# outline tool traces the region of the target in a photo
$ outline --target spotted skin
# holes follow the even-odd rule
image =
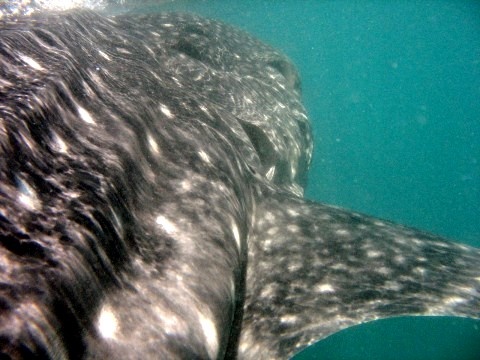
[[[4,358],[75,359],[157,359],[286,358],[312,342],[348,326],[381,317],[403,314],[444,314],[479,317],[479,251],[403,227],[301,199],[313,148],[310,127],[300,96],[300,80],[294,67],[282,54],[228,25],[185,14],[125,15],[107,18],[86,10],[60,14],[39,14],[26,18],[0,20],[0,348]]]
[[[253,229],[254,241],[250,241],[245,311],[240,350],[241,358],[250,359],[286,358],[310,344],[347,327],[376,319],[404,315],[448,315],[478,318],[480,306],[479,250],[460,244],[450,243],[436,236],[335,207],[306,201],[283,194],[273,193],[256,204],[259,215]]]

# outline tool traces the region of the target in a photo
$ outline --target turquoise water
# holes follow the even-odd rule
[[[479,339],[480,327],[478,322],[470,319],[439,317],[407,317],[403,318],[379,320],[365,325],[356,326],[333,335],[311,347],[294,357],[294,360],[316,359],[321,360],[453,360],[478,360],[480,356]]]
[[[164,9],[192,11],[237,25],[285,52],[297,65],[302,76],[304,100],[312,120],[315,138],[315,155],[306,196],[312,199],[338,205],[426,230],[480,247],[480,2],[476,1],[246,1],[224,1],[179,1],[164,5]],[[349,359],[475,359],[480,352],[480,326],[478,321],[447,318],[401,318],[371,323],[343,331],[321,342],[306,355],[298,358]]]

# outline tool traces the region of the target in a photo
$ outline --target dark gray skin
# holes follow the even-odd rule
[[[300,98],[300,81],[294,66],[280,53],[228,25],[185,14],[128,15],[106,18],[91,12],[67,13],[0,22],[0,345],[2,354],[11,358],[68,359],[223,359],[285,359],[309,344],[349,326],[374,319],[399,315],[451,315],[478,318],[480,305],[480,250],[446,241],[438,237],[359,214],[302,199],[312,150],[311,128]]]

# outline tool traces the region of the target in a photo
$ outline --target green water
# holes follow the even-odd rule
[[[471,319],[450,318],[446,317],[405,317],[403,318],[381,320],[365,325],[356,326],[336,334],[308,348],[296,356],[294,360],[320,359],[325,360],[427,360],[478,360],[480,356],[480,323]]]
[[[480,247],[480,1],[224,1],[218,1],[178,1],[164,5],[163,9],[191,11],[238,25],[285,52],[297,65],[302,76],[304,100],[312,120],[316,144],[307,197],[338,205],[426,230]],[[326,339],[296,359],[480,359],[479,321],[449,318],[402,318],[374,322],[349,329]]]

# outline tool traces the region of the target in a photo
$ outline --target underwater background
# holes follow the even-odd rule
[[[209,1],[173,1],[150,10],[176,10],[194,12],[239,26],[287,54],[296,65],[302,78],[303,98],[312,122],[315,144],[314,155],[306,198],[337,205],[435,233],[480,248],[480,1],[319,1],[279,0]],[[480,322],[470,319],[442,317],[403,317],[372,322],[344,330],[320,342],[293,358],[300,359],[422,359],[451,360],[480,359]]]
[[[480,247],[480,1],[303,1],[295,0],[199,1],[169,1],[148,10],[176,10],[194,12],[239,26],[287,54],[297,66],[302,79],[303,97],[313,125],[315,145],[313,162],[306,194],[307,198],[344,207],[435,233],[457,241]],[[480,359],[480,322],[470,319],[442,317],[403,317],[372,322],[344,330],[308,348],[293,359],[445,359]]]

